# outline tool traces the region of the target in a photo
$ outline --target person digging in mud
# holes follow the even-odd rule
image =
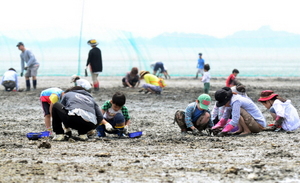
[[[150,68],[154,69],[153,70],[153,75],[158,76],[156,77],[160,77],[161,74],[163,74],[165,78],[166,79],[171,78],[169,74],[168,73],[167,68],[164,67],[164,63],[159,61],[158,62],[154,62],[150,64]]]
[[[116,92],[113,96],[111,100],[106,101],[102,106],[101,109],[102,114],[103,112],[103,119],[102,121],[96,129],[99,137],[106,137],[106,133],[115,134],[116,134],[120,137],[124,136],[128,131],[128,126],[130,123],[130,118],[127,107],[125,106],[126,100],[126,98],[124,94],[120,92]]]
[[[143,90],[142,88],[139,92],[145,91],[145,93],[151,92],[152,93],[157,94],[161,94],[163,85],[160,83],[160,79],[156,76],[152,74],[151,75],[149,71],[144,71],[143,69],[140,73],[140,79],[144,79],[146,83],[147,84],[143,84]]]
[[[211,115],[210,117],[209,106],[211,101],[211,97],[207,94],[201,94],[197,99],[196,101],[191,103],[186,107],[185,112],[185,122],[186,128],[181,128],[181,132],[183,136],[184,135],[188,132],[186,131],[192,131],[193,136],[194,135],[203,135],[202,131],[206,129],[208,127],[212,127],[213,125],[211,120],[210,119]]]
[[[122,77],[122,83],[124,87],[129,87],[131,88],[138,87],[140,83],[140,78],[138,74],[138,69],[137,67],[133,67],[130,72],[129,71],[123,79]]]
[[[275,122],[275,123],[271,125],[271,126],[264,129],[266,131],[279,131],[282,129],[281,128],[286,131],[293,131],[299,128],[300,126],[300,122],[299,115],[296,108],[292,105],[290,100],[287,100],[274,93],[272,90],[265,90],[261,92],[260,97],[258,100],[260,102],[270,111],[272,117]]]
[[[80,86],[84,88],[86,90],[91,93],[91,88],[92,86],[90,82],[84,79],[82,79],[77,75],[72,75],[71,79],[71,83],[74,83],[76,87],[77,86]]]
[[[229,120],[228,118],[227,121],[223,116],[225,112],[225,110],[231,110],[230,108],[226,108],[224,105],[220,107],[217,107],[216,102],[212,112],[212,120],[215,121],[219,118],[221,119],[212,127],[212,129],[215,135],[216,134],[222,130],[222,128],[231,121],[231,115]],[[242,83],[238,82],[238,84],[234,86],[231,87],[232,92],[242,96],[248,98],[247,94],[246,93],[246,88]],[[232,131],[237,131],[238,129],[238,125],[237,127],[231,130]],[[231,111],[230,112],[231,114]]]
[[[217,107],[216,102],[211,113],[211,121],[213,122],[214,126],[211,128],[214,135],[216,135],[220,132],[221,132],[225,125],[231,121],[231,119],[230,118],[226,120],[226,119],[223,118],[223,116],[225,112],[226,108],[225,106]]]
[[[9,68],[8,71],[6,71],[3,75],[2,79],[1,80],[1,84],[5,87],[5,91],[9,92],[14,90],[15,87],[16,89],[16,91],[23,91],[19,89],[18,74],[17,74],[15,69],[13,68]]]
[[[215,93],[215,98],[217,102],[217,107],[225,106],[229,108],[230,110],[226,110],[223,117],[226,121],[230,115],[230,111],[231,111],[232,119],[218,135],[219,136],[224,136],[233,129],[234,129],[237,125],[239,129],[235,132],[233,134],[241,136],[246,136],[252,133],[259,133],[262,129],[266,127],[266,122],[264,117],[260,110],[250,98],[244,97],[235,93],[228,87],[224,87]]]
[[[50,135],[52,135],[52,129],[51,118],[53,105],[61,99],[64,94],[64,92],[62,89],[58,88],[50,88],[43,90],[40,95],[40,99],[43,111],[44,111],[44,120],[46,128],[46,130],[50,132]]]
[[[52,122],[53,130],[56,134],[53,139],[55,141],[64,141],[65,139],[64,130],[62,125],[63,123],[65,127],[69,127],[66,129],[66,133],[70,133],[70,128],[77,130],[79,135],[79,140],[85,141],[89,139],[87,133],[95,129],[98,124],[103,120],[103,116],[98,105],[89,92],[84,89],[84,88],[79,86],[75,86],[66,90],[64,95],[60,103],[58,102],[53,105],[52,114],[53,124]]]

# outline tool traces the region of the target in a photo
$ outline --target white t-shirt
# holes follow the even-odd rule
[[[106,119],[110,119],[114,118],[114,116],[118,113],[122,113],[121,109],[117,111],[116,111],[111,108],[110,108],[104,113],[103,117]]]
[[[282,125],[282,128],[287,131],[291,131],[295,130],[300,127],[300,121],[298,113],[295,107],[292,105],[290,100],[288,100],[285,102],[284,103],[277,99],[276,99],[273,104],[273,107],[277,115],[284,118]]]
[[[86,90],[90,90],[91,89],[91,85],[90,82],[84,79],[80,79],[76,80],[75,84],[76,86],[80,86],[86,89]]]
[[[205,83],[209,83],[210,81],[210,79],[211,77],[209,72],[204,72],[202,79],[202,82]]]

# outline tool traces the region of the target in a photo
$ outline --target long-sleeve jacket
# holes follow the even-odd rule
[[[20,54],[21,60],[21,73],[24,69],[24,63],[26,63],[27,67],[33,67],[35,65],[39,64],[36,59],[33,53],[29,50],[26,50]]]
[[[89,52],[89,53],[87,61],[86,66],[90,65],[91,71],[94,72],[102,72],[102,57],[101,50],[97,47],[93,47]]]
[[[228,119],[230,115],[230,111],[232,115],[232,119],[230,122],[231,125],[236,126],[237,126],[239,121],[240,115],[240,108],[242,108],[248,112],[262,127],[266,127],[266,121],[262,113],[256,105],[250,98],[244,97],[240,95],[234,94],[231,99],[230,101],[230,105],[231,107],[226,108],[223,118]]]
[[[272,106],[274,109],[276,113],[276,115],[284,118],[282,125],[282,128],[287,131],[292,131],[298,129],[300,126],[300,122],[299,115],[296,108],[292,105],[291,100],[287,100],[286,102],[281,102],[280,100],[276,99],[273,104]]]
[[[65,107],[66,110],[71,111],[76,110],[83,115],[80,116],[85,119],[84,117],[90,117],[87,121],[93,122],[96,125],[100,123],[103,119],[103,116],[98,105],[95,101],[91,95],[91,94],[84,90],[72,90],[74,91],[67,92],[63,97],[61,101],[61,102]],[[82,111],[88,113],[81,113]]]

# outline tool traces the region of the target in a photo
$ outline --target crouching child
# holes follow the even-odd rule
[[[193,136],[194,135],[203,135],[202,131],[213,126],[213,124],[211,120],[211,114],[210,116],[209,106],[211,101],[211,97],[207,94],[203,94],[198,97],[196,101],[189,104],[182,115],[181,116],[184,116],[184,120],[181,120],[182,121],[184,121],[184,123],[178,123],[180,120],[180,112],[176,112],[175,116],[175,120],[181,129],[182,136],[183,135],[187,134],[187,131],[192,131]]]
[[[116,134],[120,137],[121,137],[128,133],[128,126],[130,123],[130,118],[127,107],[125,106],[126,98],[124,94],[120,92],[116,92],[113,96],[111,100],[106,101],[101,107],[101,111],[103,115],[103,119],[99,126],[96,128],[98,136],[101,137],[106,137],[106,133],[112,134]]]

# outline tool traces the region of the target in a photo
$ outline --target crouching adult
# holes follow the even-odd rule
[[[250,98],[241,96],[234,92],[228,87],[225,87],[215,92],[215,98],[217,101],[216,105],[219,107],[224,106],[230,109],[226,109],[223,117],[226,121],[229,117],[231,111],[232,119],[218,135],[219,136],[225,136],[229,132],[234,129],[234,127],[238,126],[238,130],[232,133],[240,136],[244,136],[249,135],[252,133],[257,133],[261,131],[266,127],[266,121],[263,115],[259,109],[255,104]]]
[[[13,68],[9,68],[8,71],[5,72],[2,78],[1,83],[5,88],[5,91],[13,91],[14,88],[16,88],[16,91],[22,91],[20,90],[19,89],[18,78],[18,74],[17,74],[15,69]]]
[[[56,134],[53,140],[57,141],[61,141],[65,140],[64,130],[62,125],[63,123],[65,127],[70,128],[77,130],[79,135],[79,139],[84,141],[88,139],[87,133],[92,130],[94,130],[99,123],[103,120],[103,116],[101,112],[99,107],[89,92],[87,92],[84,88],[79,86],[76,86],[66,90],[64,95],[60,103],[54,103],[52,111],[52,120],[53,130]],[[69,130],[65,131],[69,133]]]
[[[185,122],[186,128],[181,128],[182,134],[186,134],[188,132],[186,131],[191,131],[195,135],[203,135],[202,131],[206,129],[208,127],[212,127],[213,125],[212,121],[209,119],[211,118],[209,110],[209,106],[211,101],[211,97],[207,94],[201,94],[197,99],[195,102],[190,103],[187,107],[185,111]]]

